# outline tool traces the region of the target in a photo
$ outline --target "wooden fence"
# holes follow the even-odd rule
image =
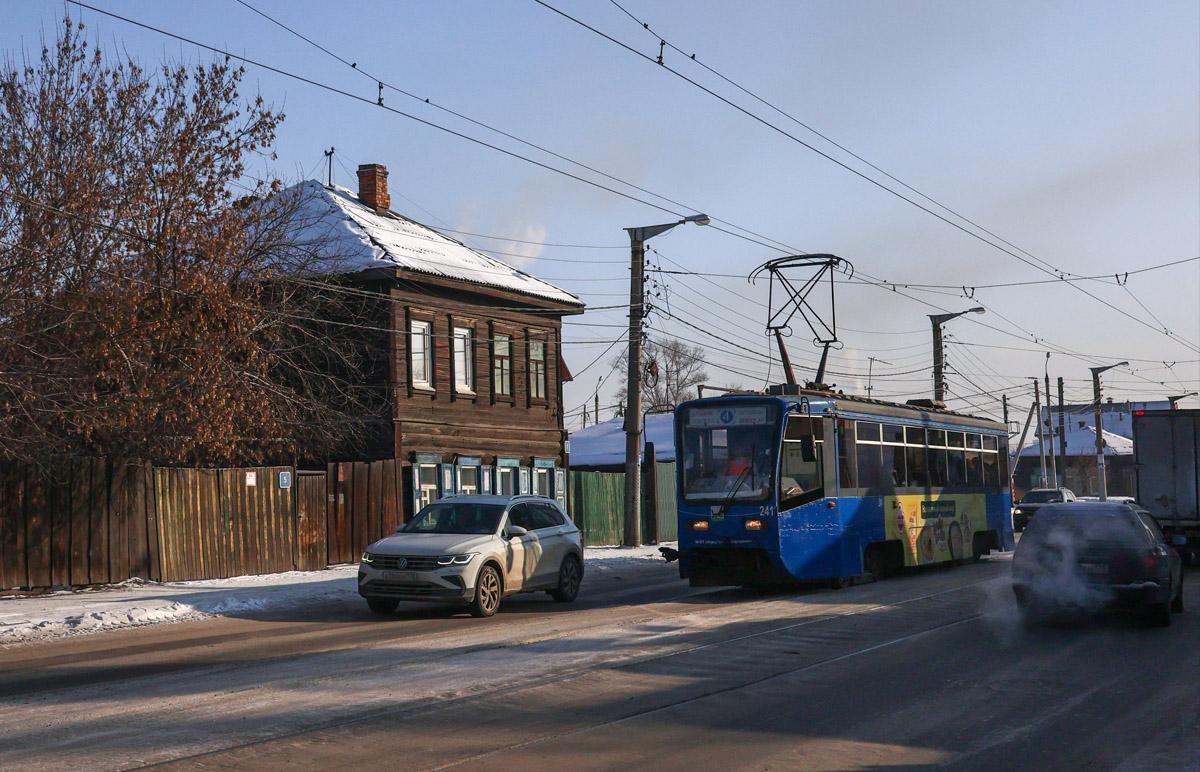
[[[149,492],[151,488],[149,467],[141,464],[109,463],[102,460],[76,459],[62,461],[49,470],[7,464],[0,465],[0,588],[82,585],[121,581],[133,577],[150,578],[157,573],[157,530]]]
[[[623,542],[624,514],[624,474],[619,472],[573,471],[569,475],[568,507],[572,517],[583,533],[585,542],[588,546],[617,545]],[[643,483],[643,506],[642,539],[648,542],[673,541],[677,539],[677,517],[675,463],[657,463],[654,476],[655,480],[652,502],[650,485]],[[651,506],[657,509],[657,533],[651,530]]]
[[[355,562],[368,544],[393,531],[402,523],[406,493],[400,461],[330,464],[325,471],[299,472],[290,466],[228,469],[153,468],[143,463],[119,463],[96,459],[71,459],[46,470],[0,463],[0,589],[74,587],[117,582],[136,577],[160,581],[180,581],[321,568],[329,564]],[[568,505],[589,546],[621,543],[623,533],[624,475],[598,472],[570,472]],[[674,540],[676,532],[674,464],[658,464],[653,497],[647,484],[645,512],[658,507],[658,533],[648,531],[648,519],[643,522],[644,540]]]

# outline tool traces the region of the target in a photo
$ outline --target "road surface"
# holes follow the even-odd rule
[[[182,769],[366,768],[379,769],[858,769],[897,766],[946,766],[976,769],[1200,769],[1200,611],[1184,613],[1168,629],[1151,629],[1121,615],[1027,632],[1021,629],[1005,584],[1010,564],[1003,558],[957,568],[928,571],[846,589],[758,595],[739,590],[693,590],[677,580],[671,566],[649,564],[585,583],[585,592],[570,606],[531,596],[511,600],[489,621],[406,604],[393,618],[374,617],[361,604],[325,603],[306,610],[139,628],[0,650],[0,768],[115,769],[157,764]],[[1200,573],[1188,574],[1187,604],[1200,610]]]

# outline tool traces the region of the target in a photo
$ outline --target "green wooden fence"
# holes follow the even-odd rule
[[[616,545],[622,543],[624,522],[624,474],[619,472],[571,471],[569,477],[569,512],[583,533],[585,542],[588,546]],[[655,493],[658,507],[658,534],[650,533],[645,515],[648,502],[644,502],[642,535],[645,542],[675,541],[677,537],[677,520],[675,463],[657,464]],[[648,486],[643,485],[643,497],[651,495]]]

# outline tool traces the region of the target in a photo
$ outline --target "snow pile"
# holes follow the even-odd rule
[[[316,603],[362,604],[356,588],[357,565],[342,565],[323,570],[160,584],[136,579],[99,590],[73,592],[65,591],[36,597],[0,599],[0,645],[130,627],[310,606]],[[606,547],[585,549],[586,574],[601,575],[664,560],[655,545],[636,548]]]
[[[401,268],[515,291],[580,306],[582,302],[574,295],[407,218],[381,215],[361,203],[351,191],[335,186],[330,189],[311,179],[290,188],[283,195],[299,195],[302,209],[298,216],[296,235],[300,242],[320,246],[336,255],[336,272],[356,272],[382,268]]]

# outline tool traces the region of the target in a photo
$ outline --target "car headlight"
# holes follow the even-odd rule
[[[1014,513],[1017,514],[1024,514],[1024,511],[1020,508],[1016,508]]]
[[[361,562],[369,564],[373,562],[373,556],[368,552],[364,552],[361,558]]]
[[[466,553],[455,555],[443,555],[439,557],[437,562],[439,566],[464,565],[469,563],[478,553]]]

